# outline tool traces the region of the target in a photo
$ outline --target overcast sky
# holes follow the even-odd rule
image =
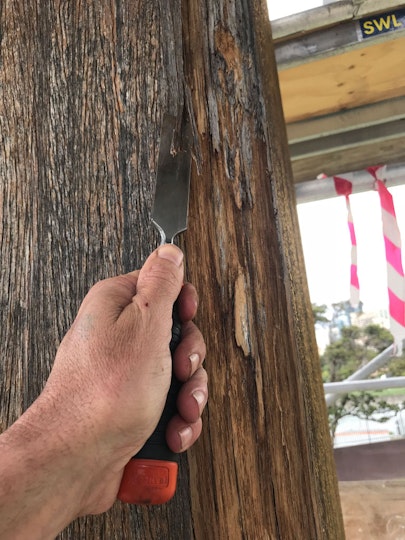
[[[350,259],[351,246],[347,223],[347,211],[344,197],[336,197],[331,199],[298,205],[298,212],[311,301],[318,304],[329,304],[349,299]],[[364,304],[364,311],[378,311],[388,307],[386,276],[386,263],[382,231],[381,212],[378,193],[374,191],[351,195],[351,205],[357,241],[358,261],[358,270],[360,285],[360,298]],[[389,188],[393,198],[399,227],[402,239],[402,259],[404,267],[405,211],[405,185]]]
[[[270,19],[273,20],[287,16],[296,13],[300,12],[319,6],[323,5],[323,0],[267,0],[269,15]]]

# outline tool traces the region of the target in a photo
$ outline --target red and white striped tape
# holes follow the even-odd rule
[[[383,180],[385,167],[381,166],[367,168],[368,172],[375,178],[377,190],[380,198],[383,232],[387,266],[387,279],[389,306],[390,322],[390,329],[393,336],[397,355],[402,355],[403,341],[405,338],[405,278],[402,264],[401,237],[397,222],[392,194],[387,189]]]
[[[349,195],[352,193],[352,183],[346,179],[336,176],[334,178],[335,189],[337,194],[345,196],[348,216],[348,225],[351,243],[351,256],[350,279],[350,303],[352,307],[357,307],[359,303],[360,291],[357,267],[357,243],[351,208]]]

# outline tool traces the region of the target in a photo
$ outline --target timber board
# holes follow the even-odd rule
[[[292,166],[294,181],[295,183],[305,181],[314,180],[318,174],[323,173],[329,176],[339,175],[345,172],[365,169],[366,167],[383,163],[385,164],[403,162],[405,157],[404,144],[404,140],[402,136],[400,139],[388,139],[354,147],[341,151],[332,150],[318,156],[311,156],[292,161]]]
[[[349,51],[340,55],[325,58],[288,69],[279,72],[280,86],[285,118],[288,123],[333,113],[388,99],[405,95],[405,72],[403,68],[403,61],[405,53],[405,36],[401,38],[382,42],[366,47]]]

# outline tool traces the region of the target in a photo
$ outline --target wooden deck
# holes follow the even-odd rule
[[[345,527],[346,540],[405,540],[405,479],[396,479],[398,480],[380,481],[346,482],[340,482],[339,487]]]

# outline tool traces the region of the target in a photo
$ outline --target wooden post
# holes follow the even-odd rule
[[[340,508],[300,243],[275,63],[264,1],[180,0],[117,1],[4,0],[0,12],[0,180],[1,184],[0,265],[0,381],[1,430],[6,428],[38,395],[48,375],[58,343],[67,330],[87,289],[97,280],[139,266],[158,241],[150,223],[161,118],[165,110],[176,115],[187,102],[196,132],[189,229],[184,238],[188,276],[199,288],[201,299],[199,322],[207,338],[211,396],[201,442],[183,459],[179,489],[172,502],[161,508],[137,508],[117,503],[107,515],[81,518],[61,534],[59,538],[108,539],[299,539],[344,538]]]
[[[208,342],[207,366],[211,376],[211,398],[208,409],[208,423],[201,446],[190,452],[193,519],[198,538],[300,539],[343,538],[344,536],[311,311],[302,256],[290,165],[270,29],[264,1],[226,3],[222,2],[190,0],[184,10],[187,81],[192,94],[199,139],[200,175],[194,175],[190,227],[186,241],[190,276],[202,293],[202,326]]]

